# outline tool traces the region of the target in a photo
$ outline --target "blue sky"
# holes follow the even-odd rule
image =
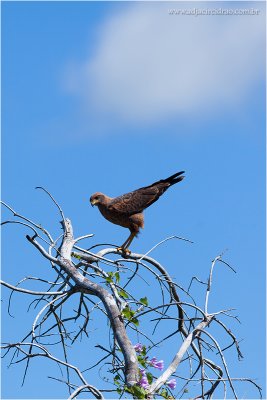
[[[172,240],[154,251],[153,256],[163,263],[179,284],[186,287],[194,274],[203,280],[208,277],[211,260],[227,248],[224,257],[237,271],[236,275],[220,267],[215,272],[211,308],[216,310],[234,307],[243,324],[239,325],[230,320],[231,328],[242,341],[241,348],[245,358],[237,363],[233,355],[226,353],[232,375],[255,378],[264,388],[265,374],[265,12],[263,3],[234,2],[216,3],[216,8],[257,8],[261,12],[256,16],[181,16],[168,14],[169,7],[215,7],[215,3],[63,2],[2,2],[2,198],[15,209],[55,232],[59,232],[58,215],[43,193],[33,190],[37,186],[44,186],[53,194],[72,221],[76,235],[95,233],[90,243],[123,243],[128,232],[104,220],[96,209],[91,208],[88,201],[91,194],[98,191],[115,196],[148,184],[181,170],[186,170],[186,180],[169,190],[161,199],[145,212],[145,229],[132,245],[132,251],[144,253],[161,240],[174,234],[194,240],[194,245]],[[3,252],[2,279],[14,284],[26,275],[52,277],[49,267],[29,245],[25,238],[26,230],[6,225],[3,231]],[[7,359],[2,364],[2,398],[40,398],[48,398],[63,398],[66,394],[65,388],[58,383],[47,379],[52,367],[43,360],[34,363],[24,387],[20,386],[24,368],[20,364],[7,369]],[[37,311],[26,311],[30,300],[15,294],[12,307],[14,320],[7,315],[8,290],[3,289],[2,340],[17,341],[23,336]],[[245,398],[254,398],[258,393],[249,385],[237,384],[238,393]],[[158,350],[158,358],[172,351],[170,344]],[[93,326],[104,340],[106,324]],[[73,359],[84,356],[85,350],[78,347],[72,355]],[[88,349],[88,357],[97,358],[92,349]],[[102,386],[98,376],[91,380]],[[4,211],[4,219],[11,216]]]

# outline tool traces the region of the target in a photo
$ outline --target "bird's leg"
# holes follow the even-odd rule
[[[125,242],[119,247],[116,249],[119,251],[125,251],[125,248],[128,242],[131,235],[131,233],[129,237],[128,236]]]
[[[129,240],[132,234],[130,234],[130,235],[127,239],[121,246],[116,249],[119,251],[121,251],[125,253],[129,253],[130,255],[130,250],[126,247],[128,247]]]
[[[136,235],[136,232],[132,232],[128,239],[127,246],[125,247],[129,247]]]
[[[131,253],[129,249],[126,247],[129,247],[131,243],[136,235],[136,233],[135,232],[131,232],[131,233],[124,243],[119,247],[118,246],[117,250],[122,251],[126,253]]]

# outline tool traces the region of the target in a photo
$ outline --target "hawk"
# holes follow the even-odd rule
[[[164,179],[155,182],[149,186],[143,187],[118,197],[112,198],[102,193],[98,192],[94,193],[90,198],[90,202],[92,206],[96,205],[103,216],[109,221],[113,223],[129,229],[130,231],[130,235],[122,245],[117,249],[129,254],[130,252],[128,248],[135,236],[139,233],[139,229],[144,227],[144,219],[143,210],[151,205],[171,186],[183,180],[184,178],[184,170]]]

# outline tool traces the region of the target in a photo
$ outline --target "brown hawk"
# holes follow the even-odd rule
[[[143,210],[150,206],[152,204],[171,186],[183,180],[184,176],[181,175],[185,172],[181,171],[165,179],[155,182],[149,186],[143,187],[131,192],[115,198],[109,197],[102,193],[98,192],[94,193],[90,198],[90,202],[92,206],[96,205],[103,216],[109,221],[113,223],[129,229],[130,230],[130,234],[126,241],[117,249],[130,254],[128,249],[133,239],[139,233],[139,229],[144,227],[144,221]]]

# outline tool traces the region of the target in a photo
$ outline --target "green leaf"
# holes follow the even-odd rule
[[[133,394],[133,390],[132,387],[130,387],[124,386],[124,391],[129,393]]]
[[[107,283],[113,283],[113,281],[111,277],[107,277],[106,280]]]
[[[144,359],[141,355],[138,355],[137,358],[140,365],[145,368],[147,367],[146,361]]]
[[[126,319],[130,320],[132,318],[131,311],[128,306],[124,308],[121,313],[122,313],[122,314]]]
[[[120,274],[118,271],[114,274],[116,281],[116,283],[119,283],[120,281]]]
[[[139,326],[139,320],[136,318],[131,318],[131,321],[134,325]]]
[[[71,255],[73,257],[77,259],[81,259],[81,255],[80,257],[79,255],[72,252]]]
[[[163,389],[160,394],[163,398],[167,399],[168,397],[168,391],[165,389]]]
[[[132,387],[133,393],[133,395],[136,397],[134,398],[141,399],[145,399],[146,397],[146,393],[145,389],[137,385],[136,385]]]
[[[153,376],[150,372],[146,372],[147,377],[149,384],[151,384],[153,380]]]
[[[132,316],[133,318],[136,313],[134,310],[130,309],[131,318]]]
[[[143,346],[143,350],[142,348],[141,354],[142,356],[146,356],[147,352],[146,350],[146,346]]]
[[[120,379],[121,381],[120,375],[116,374],[118,375],[115,375],[114,379],[114,383],[115,385],[120,386],[121,384]]]
[[[119,292],[119,296],[124,298],[127,299],[128,299],[129,296],[128,295],[122,288]]]
[[[126,318],[130,322],[134,323],[137,326],[139,326],[139,320],[135,317],[133,316],[137,313],[128,306],[126,306],[122,311],[122,316]]]
[[[148,301],[147,297],[143,297],[145,298],[142,298],[138,301],[141,301],[139,302],[146,306],[148,306]]]

